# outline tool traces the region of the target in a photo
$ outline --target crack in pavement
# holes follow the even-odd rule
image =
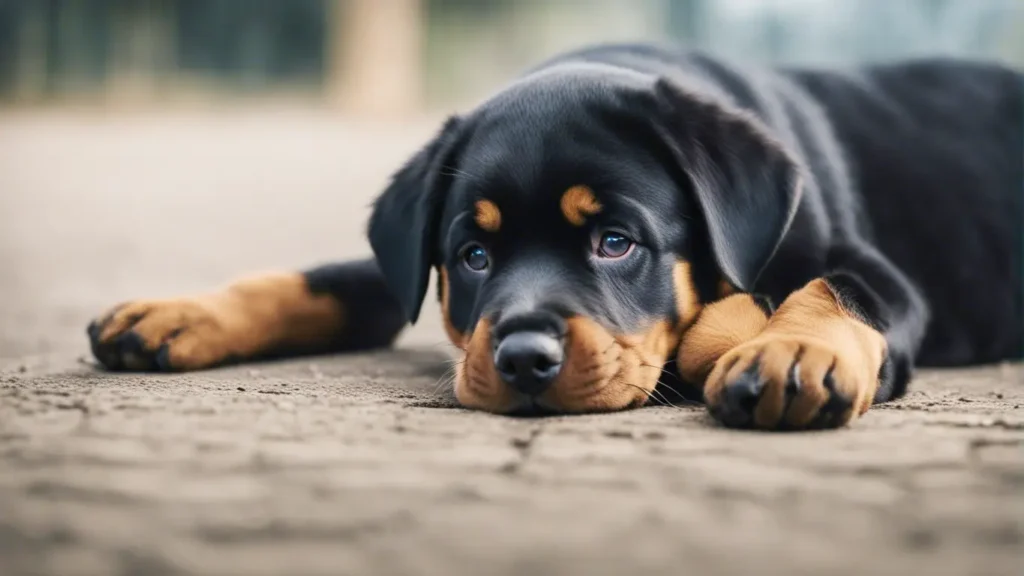
[[[516,449],[518,454],[516,459],[503,465],[500,469],[500,472],[508,474],[517,474],[527,462],[531,456],[534,444],[542,432],[543,426],[537,425],[530,429],[528,436],[524,438],[520,437],[514,438],[510,441],[511,446]]]

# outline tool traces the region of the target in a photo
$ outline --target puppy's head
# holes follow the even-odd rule
[[[750,118],[656,78],[610,67],[575,65],[541,71],[511,86],[466,116],[450,119],[438,135],[402,168],[375,204],[368,237],[387,281],[413,323],[418,315],[432,266],[438,270],[438,292],[448,336],[466,354],[456,375],[455,392],[461,404],[500,413],[537,407],[558,412],[615,410],[645,403],[682,334],[721,279],[742,290],[750,288],[785,233],[798,201],[797,168],[788,155]]]

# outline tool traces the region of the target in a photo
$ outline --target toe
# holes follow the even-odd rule
[[[750,427],[753,423],[753,414],[760,398],[763,387],[757,363],[754,363],[732,378],[722,390],[719,402],[711,407],[713,415],[726,426],[737,428],[743,428]]]
[[[208,327],[201,327],[186,330],[162,346],[156,355],[156,364],[166,370],[194,370],[212,367],[226,362],[230,355],[223,342],[213,330]]]
[[[797,343],[785,341],[777,341],[771,343],[763,349],[760,358],[760,376],[764,384],[760,399],[756,406],[753,415],[755,426],[762,429],[774,429],[778,426],[786,407],[786,391],[789,386],[794,363],[800,359],[801,347]]]
[[[153,354],[166,342],[174,337],[183,330],[186,325],[193,326],[199,322],[197,315],[188,315],[180,306],[172,307],[168,306],[161,309],[155,309],[137,322],[132,328],[132,332],[137,334],[143,348]]]
[[[154,363],[158,371],[169,372],[176,370],[170,360],[170,342],[161,345],[157,351],[154,358]]]
[[[106,368],[112,370],[117,370],[122,369],[121,356],[116,346],[112,344],[100,344],[97,339],[90,340],[90,347],[93,355],[100,364]]]
[[[132,371],[145,371],[153,369],[152,354],[146,350],[143,340],[135,331],[130,331],[122,334],[115,339],[114,344],[118,351],[121,365],[126,369]]]
[[[149,308],[147,303],[139,302],[117,306],[100,324],[96,340],[102,344],[108,343],[129,329],[137,322],[144,317]]]
[[[794,367],[793,376],[797,381],[797,390],[785,412],[784,419],[785,424],[790,428],[799,429],[807,427],[816,416],[829,398],[829,393],[823,383],[835,362],[833,354],[815,347],[807,347],[804,351],[799,362]]]
[[[810,428],[836,428],[844,425],[852,419],[853,413],[853,401],[838,390],[837,382],[834,371],[830,371],[823,379],[823,387],[828,397],[811,423]]]

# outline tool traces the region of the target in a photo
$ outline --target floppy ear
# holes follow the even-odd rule
[[[800,172],[797,164],[783,146],[768,135],[758,120],[742,111],[727,109],[719,103],[701,99],[664,80],[659,80],[654,87],[663,119],[656,127],[691,180],[696,198],[705,219],[715,260],[726,279],[741,290],[750,291],[762,271],[777,249],[795,214],[801,194]]]
[[[437,136],[416,154],[393,176],[390,184],[375,201],[368,228],[368,238],[388,288],[398,300],[409,323],[416,322],[427,287],[431,265],[435,257],[438,222],[452,171],[443,169],[453,156],[460,120],[452,116],[445,124]]]

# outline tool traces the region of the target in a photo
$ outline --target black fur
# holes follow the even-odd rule
[[[1024,132],[1022,74],[993,64],[937,59],[864,67],[843,72],[784,68],[748,70],[698,54],[637,45],[595,47],[558,57],[535,69],[460,120],[459,153],[446,158],[447,173],[432,156],[454,146],[433,144],[414,162],[422,171],[429,161],[445,182],[422,180],[412,193],[404,169],[379,203],[370,232],[378,257],[404,301],[422,298],[426,268],[444,264],[451,272],[451,322],[464,331],[485,314],[495,321],[524,305],[541,301],[552,311],[587,314],[621,331],[674,312],[666,268],[679,255],[695,263],[700,284],[716,272],[741,289],[761,293],[778,302],[813,278],[826,277],[852,308],[884,333],[890,348],[879,402],[904,392],[914,364],[959,366],[1022,356],[1021,237]],[[609,208],[599,219],[632,222],[643,250],[630,264],[593,269],[580,256],[584,233],[556,221],[558,194],[573,184],[588,184]],[[405,250],[422,258],[399,257],[379,238],[422,227],[423,213],[388,207],[399,194],[416,194],[441,216],[435,242]],[[486,277],[463,273],[457,249],[471,240],[489,245],[496,266]],[[474,199],[495,199],[509,227],[494,235],[476,230],[469,215]]]
[[[435,247],[437,242],[438,214],[445,201],[444,190],[453,175],[452,169],[445,160],[454,154],[453,143],[460,122],[452,117],[434,140],[407,162],[405,166],[395,174],[390,185],[377,200],[368,227],[368,236],[382,271],[407,318],[413,323],[417,320],[429,279],[430,265],[436,258]]]
[[[377,260],[315,268],[305,274],[310,289],[338,297],[349,315],[337,350],[386,346],[406,321],[416,322],[432,268],[444,268],[449,281],[449,323],[462,334],[486,317],[497,335],[525,326],[562,336],[566,318],[583,314],[621,335],[660,320],[677,320],[680,310],[672,272],[681,260],[689,263],[700,299],[712,300],[722,279],[757,298],[766,311],[815,278],[824,278],[845,308],[884,335],[888,345],[875,402],[904,394],[915,365],[954,366],[1022,358],[1024,343],[1024,74],[995,64],[936,58],[839,70],[745,68],[697,53],[644,45],[615,45],[582,49],[545,62],[467,114],[450,119],[437,136],[401,168],[375,204],[367,233]],[[582,226],[572,225],[559,211],[562,192],[575,185],[589,186],[603,208]],[[741,427],[749,420],[751,397],[760,388],[753,378],[751,386],[731,386],[718,417]],[[595,258],[594,243],[608,229],[638,241],[628,259]],[[474,204],[485,198],[501,209],[501,229],[487,232],[474,222]],[[835,394],[812,426],[826,426],[850,406]],[[467,248],[486,247],[489,267],[481,273],[462,264]]]
[[[311,292],[315,294],[330,294],[343,304],[344,322],[347,328],[340,334],[338,340],[331,344],[333,348],[345,350],[360,350],[378,348],[388,345],[407,322],[407,316],[402,312],[402,307],[388,288],[386,281],[374,259],[328,264],[307,270],[303,274]]]

